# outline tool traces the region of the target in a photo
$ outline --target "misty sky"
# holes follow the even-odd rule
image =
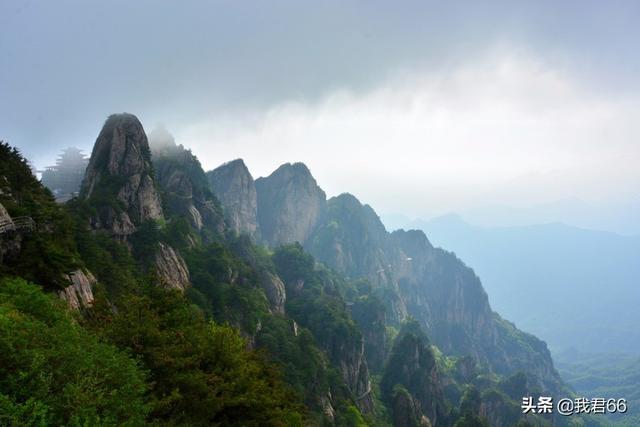
[[[551,206],[545,214],[522,221],[554,220],[626,232],[640,232],[634,209],[640,208],[640,48],[640,2],[562,1],[429,2],[336,1],[316,2],[284,1],[17,1],[0,0],[0,138],[18,146],[39,168],[52,163],[58,150],[73,145],[89,151],[107,114],[126,111],[138,115],[148,132],[161,122],[210,169],[227,160],[243,157],[255,176],[266,175],[285,161],[305,161],[329,196],[348,190],[381,212],[427,217],[456,210],[488,221],[500,208],[502,213]]]

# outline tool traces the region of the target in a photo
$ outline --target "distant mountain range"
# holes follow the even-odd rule
[[[600,419],[588,416],[564,417],[550,413],[523,414],[520,405],[524,396],[571,396],[571,392],[561,380],[544,341],[521,330],[494,311],[478,275],[454,253],[435,247],[422,230],[387,230],[373,208],[347,193],[328,198],[304,163],[283,164],[267,177],[254,179],[240,158],[205,173],[198,158],[165,131],[147,133],[134,114],[109,115],[97,138],[77,197],[60,205],[31,173],[25,159],[8,144],[0,143],[0,222],[5,226],[0,241],[0,348],[7,348],[0,362],[0,420],[0,424],[31,425],[105,424],[355,426],[568,426],[575,420],[587,426],[601,426]],[[525,312],[543,313],[530,296]],[[508,246],[501,255],[503,269],[514,250]],[[551,247],[563,234],[551,233],[544,247]],[[546,266],[531,256],[534,272]],[[580,333],[591,334],[588,323]],[[580,296],[574,305],[587,305]],[[26,217],[31,227],[19,226]],[[615,265],[618,259],[600,258]]]
[[[489,295],[493,307],[523,330],[533,333],[547,341],[553,353],[573,349],[589,353],[617,352],[622,353],[640,353],[640,332],[637,327],[640,321],[640,312],[637,308],[640,298],[640,237],[636,237],[579,228],[559,223],[505,227],[483,227],[471,225],[456,215],[447,215],[430,220],[414,220],[399,224],[400,217],[390,217],[387,222],[409,228],[421,229],[427,234],[434,245],[448,248],[471,266],[482,281]]]

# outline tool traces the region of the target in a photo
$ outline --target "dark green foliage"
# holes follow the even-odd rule
[[[351,315],[365,337],[365,351],[369,368],[373,372],[381,372],[383,368],[386,357],[387,343],[385,331],[386,321],[386,313],[384,304],[376,295],[368,295],[356,299],[351,308]]]
[[[104,338],[122,348],[126,348],[139,358],[150,372],[152,419],[178,424],[199,425],[301,425],[303,420],[294,396],[282,384],[277,373],[258,354],[246,350],[247,344],[235,329],[206,321],[200,310],[189,304],[179,293],[152,286],[147,286],[125,297],[116,314],[109,310],[106,304],[99,303],[88,325]]]
[[[469,386],[464,392],[461,402],[460,407],[460,411],[464,416],[468,413],[477,414],[480,412],[481,401],[481,397],[480,393],[477,388],[473,386]]]
[[[180,226],[183,237],[189,235],[193,238],[201,239],[206,242],[219,241],[223,239],[224,221],[222,208],[220,203],[210,187],[209,181],[197,157],[181,145],[176,145],[171,135],[166,130],[156,129],[150,135],[150,141],[153,151],[153,165],[162,201],[163,211],[170,224],[178,222],[184,222]],[[203,225],[202,229],[188,231],[183,227],[190,222],[185,218],[191,216],[190,209],[194,207],[199,211]],[[174,242],[174,247],[182,249],[185,242]]]
[[[248,333],[253,334],[261,317],[268,312],[268,303],[262,290],[256,286],[257,280],[256,272],[224,246],[219,243],[212,243],[205,246],[199,246],[185,253],[185,258],[191,274],[191,281],[194,287],[205,299],[211,309],[209,313],[217,320],[222,322],[227,321]]]
[[[133,234],[128,238],[132,248],[132,254],[134,258],[144,270],[145,270],[155,267],[155,257],[159,247],[158,243],[162,240],[164,240],[158,223],[153,220],[147,220],[138,226]]]
[[[527,378],[525,372],[519,372],[515,374],[502,380],[500,384],[500,389],[507,395],[512,399],[517,401],[528,395]]]
[[[273,261],[277,268],[279,275],[285,283],[292,287],[300,281],[306,284],[308,282],[307,289],[312,288],[319,293],[320,284],[316,283],[316,278],[314,272],[315,262],[312,256],[304,251],[302,247],[298,242],[294,244],[281,246],[275,252],[273,256]]]
[[[111,175],[103,174],[98,185],[96,185],[86,205],[88,213],[93,217],[99,218],[102,221],[107,221],[108,207],[117,213],[125,211],[124,203],[117,198],[118,192],[127,181],[126,177],[115,175]]]
[[[286,307],[288,314],[302,326],[308,328],[321,346],[329,355],[333,362],[338,361],[344,351],[350,348],[357,348],[362,338],[361,333],[349,315],[344,301],[337,290],[334,279],[331,273],[323,269],[315,269],[315,263],[312,257],[304,251],[299,244],[282,246],[274,252],[274,261],[278,274],[285,282],[288,297]]]
[[[141,425],[149,411],[143,397],[146,391],[145,375],[133,359],[113,346],[99,342],[97,338],[78,326],[65,309],[61,301],[44,294],[41,289],[20,279],[5,279],[0,280],[0,425]]]
[[[368,426],[360,412],[356,407],[352,405],[347,405],[343,410],[339,411],[336,417],[336,425],[340,426],[349,427],[364,427]]]
[[[419,427],[421,415],[419,408],[416,408],[416,403],[411,395],[403,385],[396,384],[391,391],[390,398],[390,403],[393,415],[394,426],[403,427]]]
[[[490,427],[487,421],[476,414],[470,413],[466,413],[463,417],[458,420],[454,425],[454,427]]]
[[[608,422],[614,423],[618,426],[630,427],[640,425],[640,358],[636,355],[632,355],[601,353],[588,354],[571,352],[559,355],[558,368],[565,380],[572,385],[579,396],[591,397],[595,396],[615,399],[623,397],[628,401],[628,411],[624,414],[613,414],[604,418]]]
[[[317,410],[319,409],[318,396],[325,396],[330,390],[330,384],[331,380],[329,371],[330,367],[325,355],[318,348],[312,335],[306,328],[298,327],[296,336],[293,321],[280,316],[266,316],[262,322],[262,327],[256,338],[256,345],[266,350],[267,357],[280,366],[284,378],[293,388],[298,396],[304,396],[304,400],[307,405]]]
[[[30,232],[22,233],[20,242],[21,250],[20,256],[8,259],[0,266],[0,272],[23,277],[48,289],[60,289],[68,285],[64,275],[83,266],[76,249],[73,231],[73,222],[65,210],[56,203],[50,191],[43,187],[33,175],[27,162],[18,151],[4,142],[0,142],[0,202],[12,217],[25,216],[32,217],[36,224],[36,228]]]
[[[394,392],[397,385],[401,385],[412,397],[416,403],[416,413],[426,415],[433,422],[446,419],[449,413],[441,388],[435,357],[430,347],[428,339],[422,331],[419,324],[414,320],[409,320],[403,326],[395,341],[381,381],[381,389],[383,398],[390,406],[397,405],[397,397]],[[394,418],[398,415],[394,413]]]
[[[167,243],[175,249],[178,249],[184,252],[192,246],[192,242],[199,242],[200,239],[197,233],[191,226],[185,217],[176,217],[167,223],[162,236]]]
[[[334,273],[316,264],[313,258],[303,250],[298,243],[277,248],[272,258],[278,274],[284,281],[287,293],[286,311],[300,326],[310,331],[321,349],[325,351],[332,366],[338,367],[347,362],[347,358],[359,351],[362,341],[362,334],[350,316],[339,289],[343,283]],[[330,381],[333,400],[338,406],[338,411],[348,411],[353,399],[337,371],[332,370],[334,380]]]
[[[272,254],[246,236],[225,235],[218,203],[195,156],[181,147],[154,159],[166,220],[137,224],[137,231],[119,243],[104,232],[88,230],[89,218],[99,217],[96,206],[122,210],[116,196],[124,178],[103,173],[90,199],[59,206],[31,174],[23,158],[4,143],[0,148],[0,200],[12,215],[32,215],[38,223],[38,230],[22,237],[22,253],[2,267],[2,272],[26,277],[52,290],[68,285],[62,275],[77,268],[87,268],[98,278],[95,304],[73,319],[60,305],[37,289],[20,281],[3,281],[0,295],[0,425],[104,424],[231,425],[320,425],[329,421],[323,412],[329,402],[334,407],[336,425],[422,425],[426,415],[436,426],[486,426],[487,420],[513,426],[520,418],[518,399],[533,392],[523,373],[502,379],[463,353],[454,358],[445,356],[427,339],[418,322],[408,321],[397,334],[398,323],[388,324],[387,310],[397,296],[391,289],[362,280],[352,283],[318,263],[298,244],[280,247]],[[371,251],[368,240],[380,240],[385,232],[371,208],[359,209],[353,196],[345,195],[329,206],[329,214],[341,221],[328,221],[316,235],[311,246],[331,261],[333,242],[340,241],[355,251]],[[193,284],[184,294],[159,288],[154,276],[154,258],[160,242],[173,246],[186,260]],[[531,366],[540,366],[547,350],[544,344],[497,317],[499,347]],[[364,338],[365,357],[378,374],[373,382],[374,410],[363,416],[357,407],[345,373],[360,357]],[[272,313],[262,285],[277,274],[284,282],[287,294],[286,315]],[[445,325],[433,325],[434,342],[450,342],[452,349],[468,349],[469,331]],[[455,256],[436,250],[438,269],[425,281],[456,285],[445,272],[460,267]],[[194,205],[202,214],[204,229],[197,230],[186,214]],[[366,261],[347,269],[357,278],[372,267]],[[486,297],[478,285],[472,301]],[[259,351],[248,350],[250,342]]]
[[[88,231],[86,224],[86,217],[83,216],[82,203],[76,200],[71,200],[66,206],[74,218],[74,235],[78,250],[86,267],[98,278],[100,283],[110,295],[116,295],[136,287],[142,276],[139,264],[135,261],[126,245],[115,240],[104,231]]]

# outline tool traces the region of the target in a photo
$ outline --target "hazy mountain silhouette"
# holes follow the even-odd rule
[[[640,319],[637,304],[640,299],[640,290],[637,285],[640,278],[640,237],[624,236],[613,233],[583,229],[559,223],[506,227],[482,227],[471,225],[456,215],[447,215],[427,221],[414,219],[404,226],[424,230],[434,245],[450,249],[472,266],[487,290],[493,307],[524,330],[535,334],[548,342],[552,351],[557,352],[571,348],[586,352],[640,352],[640,333],[635,326]]]

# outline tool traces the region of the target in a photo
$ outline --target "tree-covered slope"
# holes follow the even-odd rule
[[[256,230],[231,224],[240,217],[229,211],[241,205],[221,206],[196,156],[167,137],[149,151],[145,130],[134,115],[111,115],[98,136],[80,197],[60,206],[34,178],[19,153],[5,145],[1,195],[7,218],[32,212],[38,227],[3,233],[0,286],[0,347],[11,350],[0,376],[0,420],[37,425],[91,424],[212,425],[332,425],[347,426],[512,424],[523,420],[517,409],[518,393],[534,394],[553,389],[554,372],[543,343],[524,334],[489,310],[486,295],[474,274],[453,255],[433,248],[423,234],[415,232],[387,233],[373,210],[347,195],[327,201],[304,164],[285,165],[273,176],[257,184]],[[90,371],[80,378],[69,373],[77,356],[79,372]],[[37,370],[44,364],[55,371],[41,379]],[[256,241],[265,230],[270,239],[265,246]],[[502,370],[493,365],[497,359],[511,362]],[[69,292],[81,298],[82,303],[72,305]],[[25,249],[36,261],[24,265]],[[532,418],[534,425],[546,425],[548,420]],[[44,337],[51,335],[51,346],[44,348]],[[123,366],[123,372],[112,372],[115,364]],[[229,189],[251,187],[229,183]],[[279,217],[269,228],[264,221]],[[29,243],[37,237],[43,244]]]

